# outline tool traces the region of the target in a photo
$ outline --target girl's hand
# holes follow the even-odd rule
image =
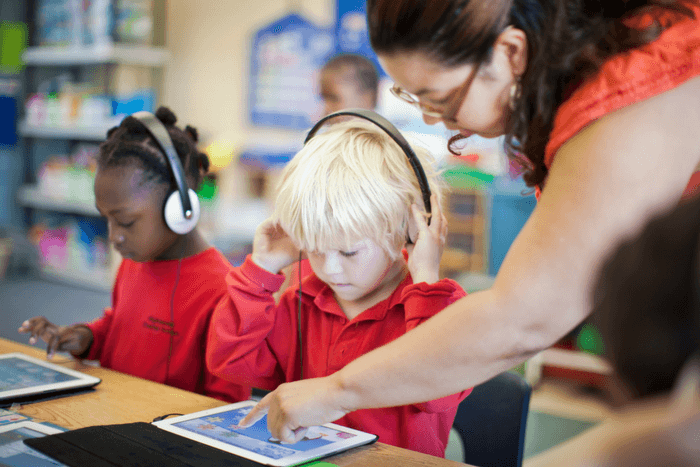
[[[93,340],[93,335],[89,328],[81,324],[69,326],[58,326],[52,323],[43,317],[35,317],[22,323],[22,326],[17,330],[21,333],[31,333],[29,344],[35,344],[39,337],[47,343],[47,358],[51,359],[56,351],[69,351],[72,355],[77,356],[81,355],[87,351],[91,345]]]
[[[255,233],[251,258],[255,264],[268,271],[274,274],[278,274],[282,269],[291,264],[298,258],[299,250],[294,244],[291,239],[279,224],[268,218],[258,226]]]
[[[437,282],[439,278],[439,272],[440,262],[447,234],[447,218],[442,214],[441,207],[435,194],[431,198],[432,213],[430,226],[428,225],[423,212],[419,210],[416,204],[412,205],[413,216],[418,229],[418,233],[415,243],[406,247],[409,254],[408,259],[408,268],[414,283],[425,282],[429,284]]]
[[[276,390],[266,395],[238,425],[243,428],[249,427],[259,420],[267,413],[267,423],[271,435],[282,442],[291,444],[300,441],[305,435],[309,426],[319,425],[337,420],[351,411],[343,408],[340,403],[343,398],[340,386],[333,375],[327,377],[308,379],[280,385]]]

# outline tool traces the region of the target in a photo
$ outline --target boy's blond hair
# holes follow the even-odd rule
[[[301,249],[308,251],[327,251],[333,249],[348,249],[358,241],[368,238],[380,245],[392,259],[397,259],[406,240],[412,202],[423,205],[421,192],[417,178],[403,150],[383,130],[372,123],[357,119],[328,126],[323,132],[315,135],[284,169],[279,185],[273,216]],[[432,156],[423,148],[412,145],[425,171],[432,193],[442,196],[442,184]]]

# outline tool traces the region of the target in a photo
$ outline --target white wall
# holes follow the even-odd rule
[[[233,142],[234,155],[247,145],[251,146],[256,142],[283,146],[288,149],[300,146],[305,133],[286,130],[255,127],[248,122],[247,98],[250,57],[250,40],[256,31],[285,15],[294,11],[323,27],[331,27],[335,14],[335,0],[167,0],[166,45],[172,57],[165,70],[161,104],[168,105],[180,117],[179,124],[192,124],[200,131],[200,143],[205,144],[215,140]],[[212,240],[224,238],[222,249],[236,239],[251,239],[256,225],[268,215],[269,206],[263,202],[248,199],[246,195],[247,174],[234,162],[219,173],[219,201],[208,217],[200,222],[201,231]],[[235,209],[236,216],[229,215]]]
[[[262,129],[251,126],[247,120],[246,100],[250,57],[250,38],[255,31],[288,13],[294,8],[304,16],[322,26],[332,26],[335,13],[335,0],[168,0],[167,12],[166,43],[172,58],[165,71],[162,103],[170,106],[181,119],[180,124],[190,123],[201,130],[201,141],[206,142],[215,139],[231,140],[237,147],[253,139],[263,139],[267,141],[285,140],[294,141],[299,138],[299,133],[275,129]]]

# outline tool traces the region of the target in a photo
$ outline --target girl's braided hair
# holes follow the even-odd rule
[[[100,145],[100,150],[97,162],[99,167],[107,167],[124,166],[137,163],[144,172],[144,182],[152,182],[173,185],[175,181],[165,156],[151,134],[138,119],[128,115],[120,125],[109,130],[107,134],[107,140]],[[173,112],[167,107],[159,107],[155,114],[166,128],[182,164],[185,175],[194,180],[194,186],[190,187],[196,189],[202,181],[203,175],[209,170],[209,160],[206,154],[199,151],[196,146],[198,139],[198,131],[193,127],[188,125],[182,130],[175,125],[177,118]]]

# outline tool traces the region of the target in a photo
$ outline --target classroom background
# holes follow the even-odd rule
[[[107,130],[131,113],[167,105],[186,123],[198,127],[201,147],[210,157],[213,169],[199,190],[203,211],[200,227],[209,241],[221,250],[233,264],[240,264],[251,249],[253,230],[270,213],[276,179],[283,166],[301,147],[305,133],[322,114],[317,74],[324,62],[337,53],[356,53],[376,60],[368,44],[363,0],[198,0],[17,0],[0,2],[0,323],[0,337],[26,343],[16,330],[24,319],[41,314],[53,322],[66,324],[96,319],[109,303],[111,286],[120,258],[107,241],[106,225],[94,207],[93,183],[96,151]],[[417,110],[390,95],[391,82],[382,72],[377,110],[436,156],[450,190],[446,200],[449,233],[441,266],[442,275],[457,279],[468,292],[489,287],[510,245],[534,207],[536,201],[502,151],[502,141],[470,138],[457,158],[446,150],[449,133],[443,126],[426,126]],[[607,410],[598,397],[598,390],[611,370],[599,356],[602,351],[596,329],[586,322],[563,341],[512,371],[521,373],[534,387],[527,427],[525,457],[531,456],[586,430],[607,416]],[[448,457],[460,459],[457,440],[448,450]]]

